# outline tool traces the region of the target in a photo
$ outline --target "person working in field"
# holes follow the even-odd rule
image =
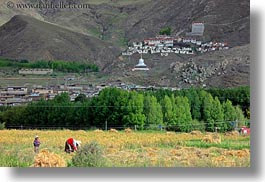
[[[39,147],[41,143],[38,136],[36,134],[34,141],[33,142],[34,148],[34,152],[37,153],[39,152]]]
[[[77,151],[78,149],[81,145],[81,141],[78,141],[73,138],[70,138],[66,140],[65,145],[65,152],[69,153],[72,152]]]

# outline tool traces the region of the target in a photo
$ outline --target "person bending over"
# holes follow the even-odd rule
[[[65,143],[65,152],[70,153],[78,150],[78,149],[81,145],[81,141],[76,140],[73,138],[68,138]]]

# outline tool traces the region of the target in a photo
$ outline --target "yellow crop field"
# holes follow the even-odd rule
[[[68,130],[0,130],[0,149],[2,152],[0,155],[0,166],[5,167],[34,167],[34,163],[37,159],[37,155],[33,150],[33,144],[34,136],[38,135],[41,141],[40,150],[47,163],[53,167],[61,167],[61,165],[53,166],[49,160],[57,160],[54,158],[60,158],[60,163],[63,163],[65,167],[70,163],[72,158],[76,153],[68,154],[64,152],[64,146],[67,138],[72,137],[82,142],[81,147],[95,140],[103,149],[103,157],[106,162],[104,167],[250,167],[250,136],[217,134],[196,132],[186,133],[179,133],[159,131],[155,132],[144,132],[127,130],[123,131],[110,130],[106,131],[97,130],[93,131],[86,131],[80,130],[76,131]],[[43,155],[49,153],[54,155],[52,159]]]

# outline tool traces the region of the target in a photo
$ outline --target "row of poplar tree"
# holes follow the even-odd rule
[[[233,89],[211,89],[207,90],[199,89],[189,89],[177,91],[161,90],[151,91],[130,91],[113,88],[107,88],[101,91],[98,96],[88,98],[81,94],[71,103],[69,95],[65,93],[58,95],[52,100],[42,100],[31,103],[25,106],[7,107],[2,107],[0,114],[0,123],[4,123],[8,126],[26,126],[39,127],[37,126],[57,127],[61,126],[65,128],[69,128],[73,126],[77,128],[90,127],[104,128],[107,122],[108,127],[117,128],[133,127],[137,126],[138,129],[161,129],[162,126],[168,130],[184,132],[195,130],[214,131],[216,127],[222,132],[233,130],[236,124],[243,125],[247,117],[249,119],[249,87],[242,87]]]

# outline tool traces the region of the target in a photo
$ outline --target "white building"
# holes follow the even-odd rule
[[[141,59],[140,57],[138,64],[131,70],[134,71],[148,71],[149,69],[145,63],[144,62],[144,58],[143,60],[142,56],[141,54]]]
[[[38,69],[32,68],[34,69],[21,69],[19,70],[19,74],[33,74],[38,75],[49,74],[53,73],[53,69]]]
[[[191,31],[192,35],[196,35],[201,36],[203,35],[204,31],[205,28],[203,23],[192,23],[192,33]]]
[[[142,42],[133,42],[133,47],[139,48],[137,47],[141,48],[143,46]]]
[[[146,39],[144,40],[144,44],[150,46],[156,46],[161,43],[161,40],[156,38],[149,38],[151,39]]]

